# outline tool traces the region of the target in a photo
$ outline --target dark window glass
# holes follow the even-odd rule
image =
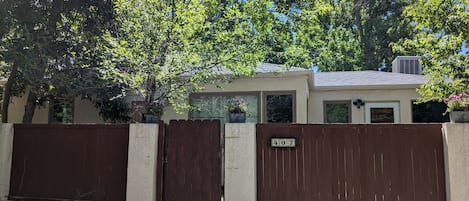
[[[73,123],[73,102],[72,100],[64,99],[55,99],[51,101],[50,110],[50,117],[49,122],[52,123]]]
[[[351,122],[350,115],[350,104],[348,103],[326,103],[325,106],[325,123],[349,123]]]
[[[446,104],[439,102],[434,101],[425,103],[415,104],[415,100],[412,105],[412,121],[415,123],[435,122],[438,123],[445,122],[449,122],[449,114],[443,115],[445,113],[446,109]]]
[[[392,108],[370,108],[371,118],[371,123],[394,123],[394,109]]]
[[[277,95],[273,94],[271,95],[266,95],[266,112],[267,122],[272,123],[292,123],[293,121],[293,95],[291,94],[285,94]]]

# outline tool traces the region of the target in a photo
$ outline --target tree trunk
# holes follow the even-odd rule
[[[18,67],[16,63],[14,63],[9,77],[7,83],[5,84],[3,101],[2,106],[2,123],[8,123],[8,114],[9,104],[11,100],[11,94],[13,86],[16,81],[17,71],[18,73]]]
[[[38,93],[34,92],[34,89],[30,89],[25,107],[23,118],[23,123],[27,124],[31,124],[33,119],[37,103],[36,101],[37,99],[37,94]]]
[[[23,123],[27,124],[31,124],[35,113],[36,106],[38,105],[37,98],[38,94],[36,93],[40,90],[41,86],[40,82],[32,84],[31,85],[29,91],[28,96],[25,107],[23,118]],[[40,49],[39,52],[41,53],[37,56],[40,58],[40,65],[38,66],[38,70],[36,75],[35,76],[36,78],[40,80],[44,79],[44,75],[47,67],[47,63],[45,57],[44,50]]]

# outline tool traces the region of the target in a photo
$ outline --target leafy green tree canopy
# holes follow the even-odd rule
[[[116,22],[116,29],[106,34],[109,46],[104,47],[108,55],[101,70],[102,78],[127,86],[127,92],[134,93],[145,97],[147,104],[159,103],[172,104],[177,110],[189,108],[185,100],[190,92],[201,90],[203,85],[219,79],[223,73],[230,72],[232,76],[247,75],[252,75],[258,64],[263,61],[265,55],[268,50],[264,45],[265,38],[274,23],[274,15],[267,9],[272,7],[272,2],[263,0],[249,1],[222,1],[208,0],[204,1],[192,0],[187,1],[177,0],[119,0],[115,2]]]
[[[418,33],[412,38],[403,39],[393,45],[394,51],[406,54],[410,54],[415,53],[422,56],[424,69],[424,73],[428,80],[418,91],[422,97],[419,102],[425,102],[433,100],[441,101],[452,93],[457,93],[466,92],[469,88],[469,52],[462,52],[462,48],[469,40],[469,0],[454,0],[450,1],[438,0],[418,0],[406,8],[405,14],[412,22],[414,28]]]

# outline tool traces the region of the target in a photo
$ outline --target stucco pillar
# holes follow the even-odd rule
[[[9,124],[3,123],[5,124],[0,124],[0,200],[7,200],[9,192],[11,165],[12,160],[13,142],[13,135],[14,137],[13,128],[13,124]]]
[[[446,187],[447,201],[467,201],[469,197],[469,123],[464,124],[460,123],[445,123],[443,126],[443,137],[444,149],[445,165]]]
[[[158,135],[158,124],[131,124],[129,128],[128,166],[127,171],[127,186],[126,201],[156,201],[156,179]]]
[[[225,197],[225,201],[256,201],[257,182],[256,181],[256,129],[254,123],[235,123],[229,124],[225,124]]]

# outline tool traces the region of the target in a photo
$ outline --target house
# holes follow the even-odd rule
[[[285,72],[280,72],[283,68],[279,65],[264,63],[258,67],[256,76],[240,78],[218,86],[207,86],[203,92],[193,94],[189,97],[191,104],[198,106],[198,110],[193,112],[178,114],[171,108],[166,108],[163,120],[167,121],[171,119],[207,119],[216,118],[226,122],[228,118],[228,112],[226,106],[228,100],[234,98],[242,98],[248,103],[247,122],[320,123],[406,123],[436,121],[441,121],[442,106],[437,103],[433,105],[417,106],[413,103],[419,96],[416,89],[427,80],[421,74],[422,68],[417,57],[398,57],[393,63],[393,72],[367,71],[320,72],[315,73],[307,69],[293,67]],[[74,123],[99,123],[103,122],[98,113],[91,102],[76,98],[70,111]],[[25,97],[14,98],[9,109],[9,122],[21,122],[25,100]],[[37,109],[33,123],[44,123],[53,122],[54,108],[43,107]],[[425,117],[433,115],[437,116],[436,120],[419,119],[419,115]],[[135,96],[128,99],[135,100]],[[428,108],[434,110],[429,112]]]

